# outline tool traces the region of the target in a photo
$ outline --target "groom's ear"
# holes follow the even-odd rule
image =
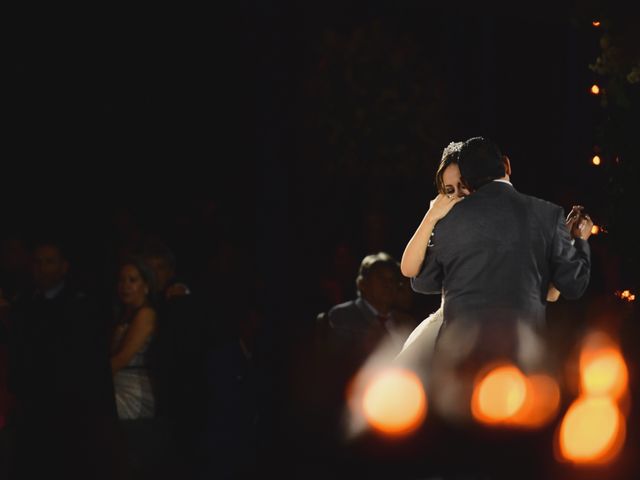
[[[503,162],[505,171],[505,175],[511,176],[511,167],[509,158],[505,155],[503,155]]]

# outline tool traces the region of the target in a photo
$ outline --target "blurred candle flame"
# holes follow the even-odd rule
[[[362,398],[361,408],[366,421],[378,432],[392,436],[406,435],[417,429],[425,419],[427,411],[427,398],[421,382],[416,374],[408,370],[396,368],[389,368],[372,375],[365,388]]]
[[[602,333],[596,332],[586,337],[580,356],[579,363],[581,391],[585,394],[593,396],[601,396],[606,395],[616,400],[622,397],[628,387],[628,369],[621,352],[612,340]]]
[[[600,89],[598,85],[597,84],[593,84],[590,90],[592,94],[597,95],[600,93]]]
[[[503,365],[492,369],[485,376],[480,376],[473,391],[471,403],[471,410],[475,419],[481,423],[508,427],[529,429],[542,427],[554,418],[558,411],[560,403],[560,390],[556,381],[550,376],[543,374],[526,376],[516,367],[512,365]]]
[[[542,427],[551,421],[556,415],[559,409],[561,397],[559,385],[552,377],[542,374],[537,374],[526,377],[527,392],[525,402],[523,406],[520,410],[510,421],[514,426],[526,428],[538,428]]]
[[[614,400],[605,396],[598,397],[585,396],[578,399],[570,406],[562,421],[557,438],[560,457],[575,463],[586,464],[601,464],[610,462],[620,451],[624,443],[626,433],[625,420]]]
[[[568,409],[556,433],[556,452],[561,459],[580,464],[606,464],[615,458],[624,445],[626,433],[626,419],[620,407],[620,403],[624,404],[628,399],[628,368],[619,347],[605,332],[593,331],[586,336],[582,343],[579,361],[581,395]]]
[[[491,424],[505,423],[512,419],[524,406],[527,393],[527,384],[525,376],[514,365],[503,365],[491,370],[477,382],[472,395],[471,408],[474,418],[482,423]]]

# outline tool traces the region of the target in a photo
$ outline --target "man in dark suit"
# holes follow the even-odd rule
[[[322,406],[313,415],[313,439],[318,451],[327,455],[322,462],[335,460],[332,455],[343,455],[344,426],[347,389],[354,377],[374,352],[381,348],[389,348],[391,354],[398,353],[416,322],[406,314],[398,315],[394,309],[401,277],[398,261],[386,252],[379,252],[363,258],[356,278],[357,298],[334,306],[328,311],[319,350],[321,354],[318,363],[321,367],[315,372],[313,378],[312,395],[316,404]]]
[[[356,281],[358,295],[356,299],[335,306],[328,311],[328,321],[331,328],[336,346],[349,353],[352,368],[358,368],[374,350],[382,339],[387,338],[398,352],[411,329],[415,327],[415,322],[407,324],[406,316],[397,315],[394,308],[401,279],[398,261],[385,252],[365,256],[361,263]]]
[[[65,476],[73,478],[77,475],[96,478],[94,470],[101,471],[106,475],[111,460],[109,443],[116,417],[111,372],[108,357],[107,327],[105,314],[91,298],[73,286],[68,274],[70,266],[61,244],[54,239],[38,242],[33,253],[33,280],[36,288],[32,293],[16,301],[10,311],[12,330],[10,361],[10,386],[16,397],[16,413],[15,417],[16,447],[15,472],[17,478],[30,478],[42,469],[48,472],[65,472]]]

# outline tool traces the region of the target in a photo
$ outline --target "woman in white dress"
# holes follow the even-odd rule
[[[405,248],[401,261],[401,269],[403,276],[411,278],[419,274],[436,223],[447,215],[454,205],[461,201],[470,193],[462,184],[458,164],[458,155],[463,142],[451,142],[443,151],[442,158],[435,177],[435,183],[439,194],[430,202],[430,206],[414,234]],[[443,312],[442,306],[419,324],[407,339],[398,357],[402,356],[419,337],[421,342],[420,349],[421,358],[429,359],[434,348],[436,338],[443,321]]]

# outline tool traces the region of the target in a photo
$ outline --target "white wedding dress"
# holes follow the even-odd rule
[[[410,358],[415,358],[418,354],[422,361],[429,361],[433,355],[435,348],[435,344],[438,334],[443,323],[443,308],[441,304],[440,308],[431,314],[418,325],[411,333],[404,343],[402,349],[396,356],[396,360],[402,363],[408,362]]]

